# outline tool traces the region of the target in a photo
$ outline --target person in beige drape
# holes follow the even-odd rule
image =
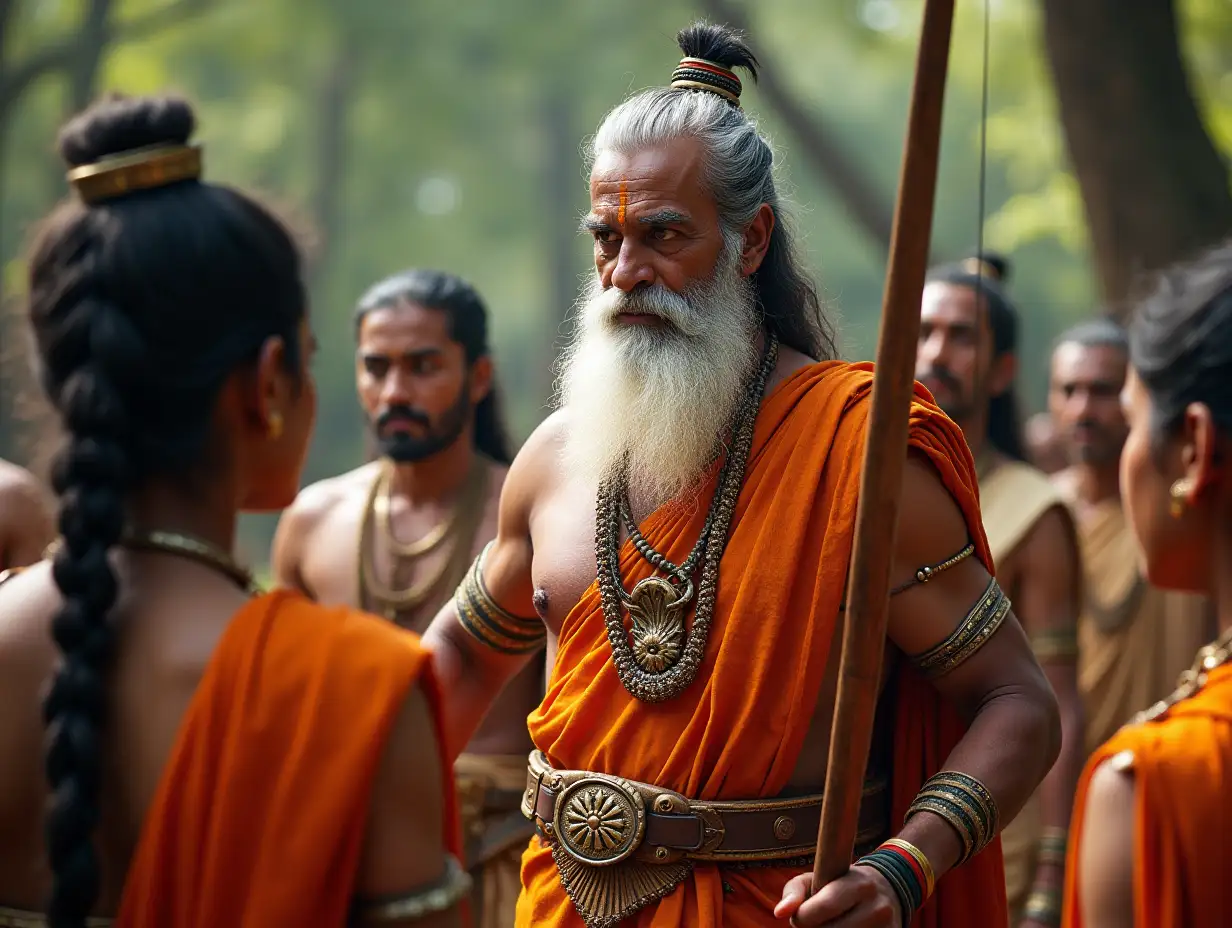
[[[1135,714],[1171,693],[1179,674],[1191,665],[1195,651],[1214,636],[1213,614],[1204,598],[1190,595],[1153,589],[1141,576],[1135,543],[1121,505],[1118,482],[1119,460],[1127,429],[1119,400],[1126,373],[1128,347],[1124,330],[1113,321],[1101,319],[1078,326],[1061,337],[1052,356],[1049,406],[1071,465],[1054,479],[1072,507],[1077,519],[1084,564],[1084,604],[1079,623],[1079,685],[1086,717],[1085,745],[1088,752],[1105,742]]]

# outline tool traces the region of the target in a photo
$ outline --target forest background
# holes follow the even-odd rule
[[[351,468],[366,456],[365,427],[355,399],[352,306],[369,283],[410,265],[448,269],[473,281],[489,304],[500,384],[513,436],[523,440],[549,409],[553,359],[568,333],[568,314],[590,261],[590,245],[574,231],[588,200],[580,146],[608,109],[634,90],[666,83],[678,57],[673,33],[695,17],[744,25],[764,63],[762,82],[745,90],[746,105],[774,140],[807,260],[838,323],[846,357],[872,357],[920,14],[921,0],[174,0],[0,0],[0,282],[5,311],[0,333],[0,456],[39,468],[54,437],[32,387],[21,320],[25,251],[33,225],[67,191],[53,139],[61,121],[103,91],[183,91],[197,105],[208,177],[259,191],[312,231],[311,295],[321,350],[315,371],[322,401],[306,482]],[[932,250],[938,261],[972,254],[979,236],[1014,262],[1009,288],[1023,316],[1019,393],[1026,413],[1043,408],[1050,343],[1063,328],[1101,310],[1123,313],[1142,275],[1232,233],[1228,154],[1232,152],[1232,0],[958,0]],[[273,518],[251,517],[241,527],[241,554],[265,562]],[[988,72],[986,119],[983,104],[986,27]]]

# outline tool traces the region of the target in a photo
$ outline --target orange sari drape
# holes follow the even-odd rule
[[[698,678],[681,696],[660,705],[642,704],[626,692],[613,667],[597,589],[593,584],[562,624],[556,663],[544,701],[528,720],[534,742],[555,767],[606,772],[666,787],[696,799],[723,800],[774,796],[785,787],[802,748],[835,636],[851,552],[871,386],[871,366],[826,362],[795,372],[766,397],[757,422],[752,452],[724,558],[711,637]],[[787,879],[798,871],[778,869],[721,870],[699,865],[683,885],[630,921],[640,926],[746,926],[776,924],[771,912]],[[937,770],[964,730],[956,715],[914,671],[904,670],[897,689],[897,724],[892,788],[897,822],[925,779]],[[913,924],[925,928],[947,925],[1003,926],[1006,912],[999,843],[947,877]],[[919,391],[911,416],[911,445],[931,461],[962,509],[981,558],[990,563],[978,509],[974,466],[961,432]],[[526,928],[578,928],[582,923],[560,883],[550,851],[536,838],[525,853],[517,924]],[[705,507],[666,506],[650,516],[640,530],[669,559],[681,562],[695,541],[705,516]],[[622,576],[629,587],[651,571],[627,542],[621,556]]]
[[[1091,755],[1080,783],[1072,823],[1064,918],[1065,928],[1083,928],[1077,868],[1084,831],[1084,817],[1090,781],[1095,769],[1112,756],[1126,750],[1134,752],[1133,777],[1135,785],[1133,872],[1135,925],[1145,928],[1214,928],[1232,925],[1232,898],[1228,884],[1232,871],[1232,802],[1228,801],[1232,780],[1232,665],[1212,670],[1203,688],[1194,696],[1177,704],[1160,720],[1125,727]]]
[[[220,641],[186,713],[131,862],[116,928],[264,928],[295,925],[336,928],[347,923],[367,819],[372,782],[388,731],[416,680],[427,690],[439,728],[439,703],[427,651],[412,634],[352,609],[322,607],[293,592],[275,592],[254,599],[235,615]],[[443,756],[438,757],[446,790],[447,846],[459,853],[451,777]]]

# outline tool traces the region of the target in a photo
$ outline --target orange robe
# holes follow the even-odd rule
[[[542,705],[528,718],[532,739],[554,767],[604,772],[666,787],[698,800],[731,800],[774,796],[783,790],[802,750],[836,632],[851,551],[871,385],[871,366],[826,362],[795,372],[766,397],[757,420],[753,447],[723,561],[712,632],[698,677],[682,695],[657,706],[640,702],[626,692],[614,669],[596,585],[592,585],[563,623],[552,677]],[[798,869],[725,869],[699,864],[681,886],[628,921],[639,926],[745,926],[779,924],[771,914],[785,883]],[[893,783],[893,820],[898,823],[924,780],[937,770],[964,730],[955,713],[915,671],[905,667],[898,684]],[[982,855],[942,879],[938,892],[913,922],[922,928],[956,925],[1005,926],[1007,915],[1000,848],[996,841]],[[981,559],[990,564],[978,508],[974,465],[960,430],[936,409],[921,389],[911,417],[911,444],[929,458],[962,508]],[[560,883],[550,850],[535,837],[524,856],[517,924],[526,928],[580,928],[582,922]],[[668,506],[651,515],[640,530],[669,559],[681,563],[698,536],[707,508]],[[652,571],[628,542],[621,554],[621,573],[628,588]]]
[[[188,709],[145,822],[127,877],[116,928],[254,928],[281,925],[337,927],[347,923],[367,819],[372,780],[389,730],[414,682],[421,681],[439,723],[438,701],[428,653],[416,636],[355,610],[322,607],[292,592],[276,592],[256,598],[237,612],[220,641]],[[450,849],[459,853],[451,778],[441,756]]]
[[[1076,864],[1083,835],[1083,819],[1088,788],[1093,771],[1106,759],[1125,750],[1134,752],[1133,776],[1136,788],[1133,868],[1135,925],[1152,928],[1219,928],[1232,924],[1232,901],[1227,880],[1232,871],[1232,806],[1227,795],[1232,779],[1232,665],[1214,669],[1198,694],[1175,705],[1160,720],[1127,726],[1096,751],[1089,760],[1078,789],[1071,836],[1064,919],[1065,928],[1082,928]]]

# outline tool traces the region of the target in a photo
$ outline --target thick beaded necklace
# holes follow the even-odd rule
[[[779,355],[777,341],[770,337],[759,368],[749,382],[733,417],[731,445],[719,473],[718,483],[701,532],[688,558],[679,566],[670,561],[641,536],[629,505],[627,472],[619,471],[600,485],[597,498],[596,542],[597,582],[616,672],[627,691],[641,701],[655,703],[678,697],[696,678],[709,636],[717,593],[719,569],[752,446],[754,426],[768,379]],[[619,567],[622,523],[628,527],[631,540],[637,552],[666,577],[654,576],[638,581],[631,592],[625,590]],[[685,624],[687,609],[694,599],[693,574],[701,563],[694,620],[686,635]],[[632,625],[631,632],[625,629],[623,611],[628,610]]]

